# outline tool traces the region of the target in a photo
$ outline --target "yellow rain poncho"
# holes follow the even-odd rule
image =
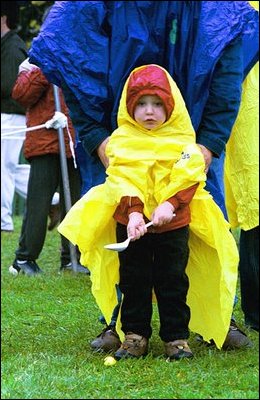
[[[119,268],[118,253],[104,249],[105,244],[116,242],[114,213],[122,196],[138,196],[144,204],[144,214],[149,220],[155,207],[181,190],[189,187],[198,182],[199,186],[190,205],[191,211],[190,236],[190,256],[187,268],[190,284],[187,301],[191,310],[190,330],[199,334],[207,341],[214,340],[218,348],[222,346],[229,328],[236,288],[237,276],[238,254],[236,244],[222,213],[208,192],[203,189],[206,177],[204,171],[205,166],[202,154],[195,142],[195,134],[182,97],[175,83],[167,72],[167,74],[175,104],[171,117],[157,129],[149,130],[140,127],[128,114],[126,106],[126,93],[128,80],[124,87],[118,112],[118,128],[110,137],[106,151],[109,158],[108,176],[104,184],[94,187],[73,206],[58,228],[59,232],[80,248],[81,256],[81,263],[91,270],[92,292],[106,320],[110,322],[112,312],[117,303],[115,286],[119,281]],[[119,320],[117,327],[119,335],[123,338]]]
[[[259,225],[259,62],[257,62],[250,71],[243,82],[241,103],[238,115],[232,130],[231,135],[226,147],[226,152],[224,173],[225,193],[226,206],[230,223],[232,227],[239,227],[246,231],[254,228]],[[250,4],[259,11],[259,1],[251,1]]]

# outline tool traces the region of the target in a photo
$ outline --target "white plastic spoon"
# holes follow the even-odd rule
[[[124,251],[128,246],[130,242],[133,237],[129,236],[125,241],[119,243],[115,243],[109,244],[104,246],[106,249],[115,251],[120,252]],[[149,223],[145,224],[146,227],[148,228],[148,227],[153,225],[153,223],[151,220]]]

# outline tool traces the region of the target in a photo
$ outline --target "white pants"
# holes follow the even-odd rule
[[[21,133],[14,135],[11,134],[2,138],[3,135],[12,131],[13,130],[4,128],[23,126],[26,130],[26,125],[25,116],[16,114],[7,114],[1,113],[1,226],[1,230],[13,230],[12,211],[14,194],[17,189],[21,192],[27,191],[27,186],[30,166],[24,165],[23,173],[18,167],[19,158],[25,135],[25,130]]]

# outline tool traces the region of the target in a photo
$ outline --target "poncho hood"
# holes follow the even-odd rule
[[[180,191],[200,182],[203,188],[206,180],[204,159],[198,146],[195,142],[195,133],[182,96],[175,82],[165,69],[157,65],[153,64],[134,69],[125,83],[119,107],[118,118],[118,127],[111,135],[106,149],[106,153],[109,159],[109,166],[107,170],[108,177],[106,182],[118,203],[123,196],[138,196],[144,204],[144,213],[149,220],[155,207]],[[149,75],[142,72],[152,70],[151,80],[154,86],[160,87],[154,76],[154,70],[159,78],[159,85],[163,84],[167,91],[168,98],[174,99],[174,108],[169,118],[161,125],[153,129],[147,129],[139,125],[129,114],[127,107],[127,98],[132,81],[136,85],[135,77],[142,76],[141,82],[145,81],[145,85],[149,85]]]
[[[127,90],[127,96],[126,100],[127,104],[127,109],[131,117],[133,118],[135,108],[138,101],[142,96],[149,95],[157,95],[163,102],[166,112],[166,119],[168,120],[173,110],[174,106],[174,100],[172,96],[171,89],[166,73],[163,69],[156,65],[148,65],[139,68],[132,72],[128,81]]]

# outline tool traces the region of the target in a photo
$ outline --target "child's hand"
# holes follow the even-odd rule
[[[174,211],[175,211],[174,207],[170,202],[166,201],[165,202],[159,205],[154,211],[152,215],[152,219],[154,227],[155,226],[161,226],[165,224],[170,223],[173,217],[175,216]]]
[[[134,212],[130,214],[129,215],[129,221],[127,227],[127,231],[128,237],[131,237],[133,241],[138,239],[142,236],[147,232],[147,227],[146,229],[145,222],[143,216],[143,214],[138,212]]]

